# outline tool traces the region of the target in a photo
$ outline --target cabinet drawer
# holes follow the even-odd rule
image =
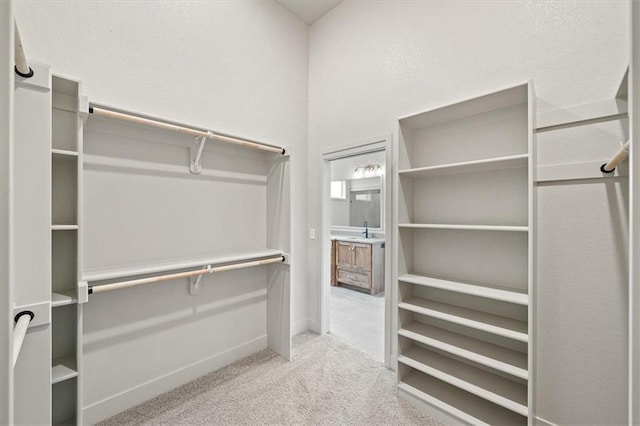
[[[370,274],[364,274],[345,270],[341,269],[337,269],[337,280],[347,284],[369,289],[370,287]]]

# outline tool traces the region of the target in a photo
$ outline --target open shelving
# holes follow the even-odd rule
[[[404,177],[418,178],[442,175],[454,174],[471,173],[485,171],[507,169],[523,167],[527,167],[528,158],[528,154],[510,155],[509,156],[483,159],[431,166],[399,170],[399,176]]]
[[[399,303],[397,308],[421,314],[425,316],[436,318],[468,327],[484,331],[523,342],[528,342],[528,329],[526,321],[521,321],[475,310],[465,308],[458,306],[417,297],[413,297]]]
[[[521,379],[528,379],[529,375],[527,369],[527,358],[526,354],[498,345],[432,326],[427,325],[417,321],[413,321],[405,325],[398,331],[399,335],[452,355],[456,356]]]
[[[80,352],[78,346],[81,324],[78,320],[81,316],[81,308],[78,304],[77,289],[79,262],[80,203],[78,190],[81,178],[82,130],[83,123],[79,113],[79,82],[55,75],[52,79],[52,124],[51,157],[52,166],[51,183],[52,278],[51,282],[52,338],[51,380],[52,388],[52,424],[81,424],[79,396],[79,364]]]
[[[522,305],[528,305],[528,294],[504,288],[499,288],[480,283],[466,283],[443,279],[442,278],[430,277],[412,274],[405,274],[398,277],[398,281],[426,287],[445,290],[458,293]]]
[[[529,227],[523,226],[508,226],[486,225],[470,225],[448,224],[434,224],[412,223],[403,223],[398,225],[398,227],[403,228],[430,229],[440,229],[463,230],[497,231],[518,232],[527,232]]]
[[[69,379],[74,378],[78,376],[75,357],[72,355],[54,359],[52,362],[52,385]]]
[[[77,303],[78,300],[76,294],[77,293],[75,289],[71,289],[67,290],[60,290],[56,292],[52,292],[51,297],[51,304],[52,308],[69,305],[72,304]]]
[[[78,157],[78,153],[77,151],[73,151],[61,149],[57,149],[53,148],[52,150],[51,148],[51,153],[54,158],[57,157],[65,158],[66,157]]]
[[[533,133],[532,122],[534,98],[531,83],[524,83],[500,91],[399,119],[398,168],[396,184],[395,262],[398,326],[398,394],[416,404],[434,405],[472,424],[530,424],[532,330],[533,240]]]
[[[94,270],[84,271],[82,281],[100,281],[126,277],[186,269],[198,267],[211,264],[220,265],[230,263],[234,263],[272,257],[285,254],[282,250],[270,249],[262,249],[260,250],[251,250],[241,251],[231,254],[227,254],[196,259],[174,260],[169,261],[118,267],[119,268],[103,268]]]
[[[52,225],[51,228],[52,231],[64,231],[77,230],[79,226],[75,225]]]
[[[517,413],[526,416],[527,412],[527,390],[526,383],[519,383],[438,353],[413,344],[400,355],[398,361],[405,365],[429,375]]]
[[[404,366],[406,370],[402,368],[401,380],[398,385],[399,395],[403,397],[409,395],[449,413],[470,424],[477,425],[527,425],[527,418],[512,411],[465,391],[410,367]]]

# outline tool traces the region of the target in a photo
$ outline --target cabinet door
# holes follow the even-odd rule
[[[371,245],[365,244],[353,244],[353,248],[354,256],[353,266],[359,269],[366,271],[371,271]]]
[[[353,254],[354,250],[352,245],[348,243],[338,242],[337,247],[337,266],[343,266],[352,267],[354,262],[353,259],[354,255]]]

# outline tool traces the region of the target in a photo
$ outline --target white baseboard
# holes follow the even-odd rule
[[[257,352],[267,348],[267,336],[263,335],[257,338],[168,373],[89,405],[83,408],[83,424],[94,424],[177,387]]]
[[[309,329],[308,323],[308,319],[307,318],[303,318],[292,323],[291,330],[291,336],[294,336],[305,331]]]
[[[543,419],[539,417],[535,417],[535,423],[536,425],[547,426],[557,426],[556,424]]]
[[[310,318],[306,321],[308,321],[308,329],[313,332],[319,334],[321,333],[321,329],[320,324],[319,322],[313,319]]]

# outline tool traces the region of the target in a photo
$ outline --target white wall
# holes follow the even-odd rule
[[[309,176],[308,210],[310,228],[320,225],[321,152],[326,147],[396,131],[398,118],[491,91],[530,79],[534,79],[538,112],[614,97],[628,62],[628,2],[547,1],[543,2],[438,2],[385,1],[373,2],[345,1],[310,28],[309,93]],[[615,412],[626,404],[624,355],[617,358],[614,352],[626,353],[624,319],[617,315],[605,321],[619,330],[607,340],[589,340],[590,352],[583,346],[554,353],[560,357],[551,372],[566,364],[568,354],[580,354],[582,362],[590,354],[589,363],[600,358],[616,362],[596,372],[586,369],[590,364],[582,364],[566,371],[563,379],[582,378],[573,389],[589,396],[557,400],[555,405],[547,399],[539,414],[547,420],[565,424],[568,419],[597,422],[608,418],[609,423],[623,422],[625,414]],[[542,215],[541,229],[556,230],[571,211],[589,206],[606,206],[612,193],[603,186],[544,187],[541,206],[556,206]],[[607,309],[624,308],[619,286],[625,278],[614,256],[608,255],[597,263],[603,267],[590,277],[582,270],[578,276],[571,276],[559,260],[542,270],[549,294],[568,280],[588,279],[587,292],[603,274],[611,273],[610,286],[616,304]],[[614,226],[601,229],[597,235],[571,234],[570,248],[584,251],[583,259],[598,255],[585,242],[591,238],[606,240],[603,251],[624,248],[625,241]],[[319,241],[309,241],[309,316],[315,321],[319,315]],[[624,188],[616,186],[611,209],[600,208],[584,211],[582,227],[591,219],[602,226],[624,212]],[[589,332],[575,319],[588,314],[594,295],[584,304],[572,303],[571,322],[560,332],[566,337],[578,327],[582,337]],[[601,130],[607,144],[615,143],[616,131]],[[555,330],[549,330],[547,344],[563,340]],[[597,387],[598,379],[607,376],[620,378],[624,380],[607,379],[605,386]],[[568,193],[573,194],[562,207],[556,202]],[[601,155],[600,149],[610,150],[612,146],[602,145],[594,151]],[[591,134],[590,143],[597,143],[597,134]],[[588,419],[588,415],[599,411],[598,416]],[[592,335],[602,332],[599,325]],[[576,265],[566,266],[574,271]],[[614,405],[603,401],[617,401]]]
[[[12,27],[13,15],[12,4],[8,2],[0,2],[0,139],[0,287],[0,424],[11,424],[13,420],[13,399],[11,390],[13,386],[12,364],[11,360],[12,348],[11,340],[12,336],[13,318],[12,312],[13,300],[11,275],[9,271],[10,259],[10,193],[10,168],[12,144],[12,119],[13,71],[13,52]]]
[[[82,79],[89,99],[258,140],[291,147],[292,163],[293,245],[292,250],[293,320],[306,323],[306,286],[305,282],[306,234],[306,174],[308,29],[305,24],[274,2],[251,1],[189,2],[158,1],[154,2],[83,1],[15,2],[16,17],[21,27],[22,38],[30,57],[51,65],[54,72]]]
[[[532,78],[536,88],[539,112],[611,97],[616,91],[628,62],[628,4],[624,2],[413,2],[405,1],[353,2],[346,1],[310,27],[309,89],[309,177],[308,210],[310,228],[319,226],[320,153],[325,147],[394,131],[399,117],[447,104]],[[318,317],[318,241],[309,241],[310,318]]]
[[[13,3],[29,58],[52,65],[53,72],[82,80],[84,92],[93,101],[164,117],[219,131],[288,147],[291,159],[292,203],[292,327],[295,332],[307,327],[306,256],[306,164],[308,64],[308,27],[275,2],[253,1],[182,2],[166,1],[142,2],[96,1],[22,1]],[[98,341],[103,330],[112,326],[113,316],[103,315],[110,305],[118,304],[120,313],[138,305],[145,306],[144,291],[127,300],[98,300],[85,319],[87,366],[99,364],[103,356],[116,363],[125,359],[131,333],[121,332],[115,339]],[[165,355],[154,372],[144,367],[119,381],[117,376],[96,378],[96,370],[87,372],[84,379],[88,385],[100,383],[95,389],[85,388],[85,407],[92,405],[88,421],[98,419],[116,406],[107,402],[125,389],[134,393],[120,408],[153,395],[136,392],[135,386],[160,371],[176,371],[179,356]],[[225,341],[220,330],[230,323],[238,323],[236,341],[264,332],[265,304],[262,300],[227,314],[226,319],[213,327],[200,321],[188,324],[208,330],[208,345],[189,340],[198,350],[187,351],[195,364],[216,352],[222,363],[232,361],[222,352],[238,342]],[[184,322],[177,320],[165,329],[158,327],[138,341],[149,346],[150,339],[174,345]],[[156,321],[163,311],[168,316],[178,308],[168,292],[166,297],[134,319]],[[199,301],[203,310],[232,290],[232,282],[214,283]],[[250,296],[258,293],[264,300],[264,288],[252,292],[264,280],[263,273],[237,273]],[[105,256],[101,259],[88,258],[88,266],[105,266],[114,259]],[[256,241],[266,241],[266,214]],[[95,174],[88,173],[88,184],[96,184]],[[166,381],[159,384],[168,387],[177,385]],[[261,346],[252,340],[247,347]],[[243,236],[256,228],[248,226]]]
[[[251,1],[184,2],[162,1],[147,2],[89,1],[21,1],[15,3],[15,15],[20,25],[23,42],[30,58],[52,65],[53,72],[80,78],[90,100],[151,114],[257,140],[291,147],[292,163],[292,222],[293,232],[292,263],[293,321],[306,324],[306,280],[304,267],[306,256],[306,175],[308,27],[275,2]]]

